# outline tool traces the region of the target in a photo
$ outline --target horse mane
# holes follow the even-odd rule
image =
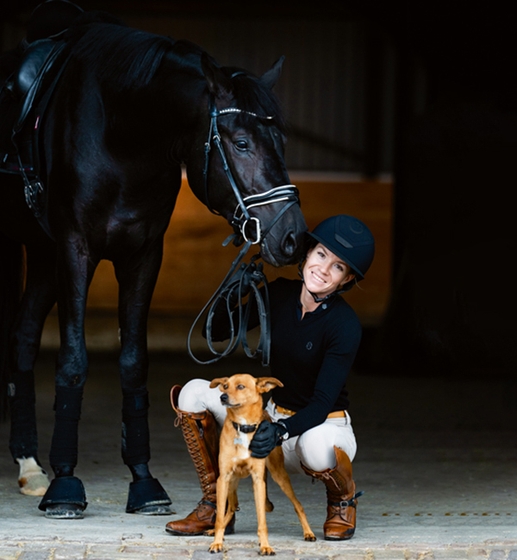
[[[278,99],[271,89],[257,76],[245,69],[229,66],[220,66],[221,71],[228,77],[232,84],[236,107],[245,112],[236,115],[237,121],[245,126],[252,127],[256,124],[256,117],[248,113],[252,113],[261,117],[275,117],[272,121],[266,120],[262,122],[274,124],[285,135],[286,127],[283,112]],[[201,75],[201,65],[200,60],[204,50],[198,45],[187,40],[181,39],[174,42],[170,54],[174,57],[176,65],[180,68],[188,70],[197,75]]]
[[[201,67],[200,60],[203,49],[190,41],[173,39],[129,27],[117,18],[102,12],[87,12],[75,21],[73,26],[68,30],[66,38],[71,45],[71,53],[73,57],[94,68],[98,79],[109,83],[120,90],[143,87],[147,86],[155,74],[166,54],[173,55],[177,65],[201,76]],[[257,76],[243,69],[234,67],[221,67],[222,71],[231,79],[236,103],[239,109],[246,111],[238,116],[242,123],[249,125],[254,117],[246,113],[253,113],[261,117],[274,117],[274,124],[285,133],[285,123],[279,102],[275,94]]]
[[[97,78],[101,81],[106,81],[121,90],[146,86],[155,74],[166,52],[171,49],[174,43],[172,39],[129,27],[119,20],[110,15],[99,12],[87,12],[84,16],[80,17],[68,31],[66,37],[70,44],[72,57],[95,69]]]

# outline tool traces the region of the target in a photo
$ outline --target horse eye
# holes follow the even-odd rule
[[[234,142],[235,147],[239,150],[242,151],[246,151],[248,148],[248,142],[245,140],[238,140]]]

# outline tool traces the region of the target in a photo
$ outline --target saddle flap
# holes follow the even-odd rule
[[[35,81],[44,64],[56,43],[51,39],[41,39],[30,44],[26,50],[19,66],[13,77],[13,93],[20,98],[26,95],[32,85]]]

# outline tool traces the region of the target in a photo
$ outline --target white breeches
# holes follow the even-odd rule
[[[286,470],[290,473],[303,473],[300,463],[310,469],[318,472],[334,468],[336,464],[334,446],[344,450],[352,462],[356,453],[357,445],[350,417],[347,412],[346,417],[327,419],[324,423],[309,430],[301,435],[290,438],[282,444]],[[213,414],[218,424],[222,426],[226,416],[226,410],[220,401],[221,390],[217,387],[212,390],[209,386],[210,382],[202,379],[192,379],[182,389],[178,398],[178,409],[187,412],[201,412],[207,410]],[[274,404],[270,400],[266,409],[272,420],[277,421],[289,416],[278,413]]]

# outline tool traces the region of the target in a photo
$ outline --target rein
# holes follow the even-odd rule
[[[190,356],[196,363],[203,365],[214,363],[234,352],[238,345],[242,344],[245,354],[250,358],[255,358],[259,353],[262,357],[262,366],[269,366],[270,348],[269,296],[267,288],[267,279],[262,270],[262,263],[256,266],[255,261],[260,258],[260,254],[253,255],[248,266],[243,262],[237,270],[239,264],[251,245],[251,241],[247,241],[232,264],[229,271],[218,288],[200,312],[194,321],[189,331],[187,339],[187,349]],[[229,342],[224,350],[220,352],[214,348],[212,340],[212,324],[216,309],[225,300],[230,330]],[[207,345],[211,352],[216,357],[203,361],[195,356],[191,347],[192,334],[196,325],[208,308],[208,312],[205,326]],[[258,307],[260,336],[255,352],[251,350],[247,340],[247,328],[253,300]],[[244,282],[245,277],[249,282],[250,295],[245,310],[242,302]],[[238,314],[237,322],[238,328],[235,326],[232,302],[236,297]],[[262,281],[264,285],[264,298],[258,287]]]

